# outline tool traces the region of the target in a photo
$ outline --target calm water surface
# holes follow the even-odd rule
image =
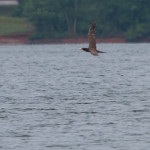
[[[66,44],[62,45],[36,45],[14,46],[1,46],[0,49],[0,135],[0,149],[5,150],[150,150],[150,44],[98,44],[97,47],[101,50],[107,52],[96,57],[82,51],[79,51],[78,48],[87,46],[87,44]]]

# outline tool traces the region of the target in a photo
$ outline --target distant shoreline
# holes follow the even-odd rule
[[[20,34],[16,34],[9,36],[0,36],[0,45],[11,45],[28,44],[65,44],[69,43],[71,44],[75,43],[73,44],[82,43],[88,43],[88,38],[69,38],[53,39],[49,39],[33,40],[29,40],[29,38],[28,38],[30,34],[31,33],[24,33]],[[114,37],[112,38],[98,38],[96,39],[97,43],[126,43],[129,41],[127,41],[123,38],[118,38]],[[150,40],[148,39],[144,39],[137,41],[138,42],[150,42]]]

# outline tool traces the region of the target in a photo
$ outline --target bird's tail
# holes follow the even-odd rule
[[[98,53],[107,53],[105,52],[101,51],[97,50]]]

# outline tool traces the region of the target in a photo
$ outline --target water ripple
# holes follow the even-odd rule
[[[11,149],[15,150],[38,149],[46,150],[49,149],[56,150],[63,149],[68,150],[72,149],[85,150],[97,150],[101,149],[110,150],[125,150],[129,149],[142,150],[148,150],[150,146],[149,142],[150,136],[149,128],[150,124],[149,118],[150,106],[149,97],[150,99],[150,71],[149,67],[150,61],[150,55],[149,44],[102,44],[97,46],[106,51],[107,54],[96,57],[84,52],[79,52],[77,49],[88,44],[67,44],[61,45],[57,45],[41,45],[7,46],[2,46],[0,50],[1,54],[0,64],[1,68],[0,77],[0,99],[1,103],[0,108],[0,149],[6,150]]]

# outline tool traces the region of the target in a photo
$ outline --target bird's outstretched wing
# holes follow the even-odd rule
[[[90,50],[91,54],[95,55],[99,55],[98,54],[96,50],[96,45],[95,32],[96,22],[93,22],[90,28],[88,33],[89,45],[89,52]]]

